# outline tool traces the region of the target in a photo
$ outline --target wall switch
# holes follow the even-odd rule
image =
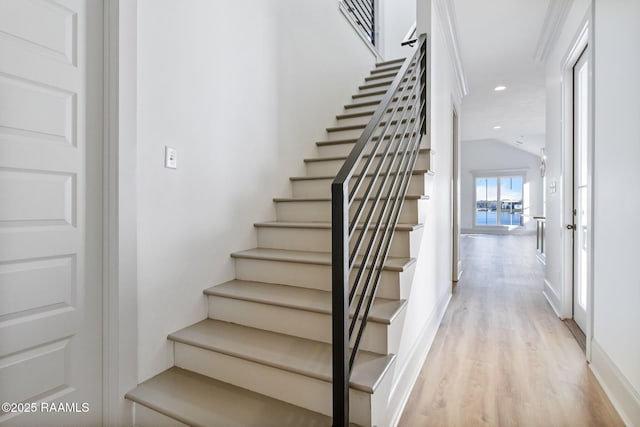
[[[177,161],[176,159],[177,151],[174,147],[166,146],[165,147],[165,167],[167,168],[176,169],[177,167]]]

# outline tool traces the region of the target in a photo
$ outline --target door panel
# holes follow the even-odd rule
[[[97,425],[101,424],[102,318],[101,224],[102,200],[102,1],[92,0],[1,0],[0,5],[0,402],[36,403],[36,413],[0,413],[1,425]],[[63,412],[43,412],[42,401],[68,404]]]
[[[573,184],[574,188],[574,227],[573,240],[574,248],[573,263],[573,310],[574,320],[582,330],[586,332],[586,318],[589,251],[589,242],[588,233],[589,229],[588,206],[589,202],[588,181],[588,173],[589,103],[589,54],[586,48],[574,66],[574,156]]]

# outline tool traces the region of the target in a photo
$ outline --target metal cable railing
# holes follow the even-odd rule
[[[333,388],[333,427],[346,427],[349,420],[349,380],[387,258],[414,167],[419,154],[421,137],[426,134],[427,118],[427,50],[426,35],[421,35],[412,56],[404,62],[378,107],[332,184],[332,284]]]
[[[378,43],[375,36],[375,11],[374,0],[343,0],[343,2],[351,16],[353,17],[357,25],[361,27],[366,36],[374,46]]]

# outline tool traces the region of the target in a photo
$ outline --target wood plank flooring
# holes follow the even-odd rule
[[[535,239],[529,236],[466,235],[462,241],[463,276],[455,288],[452,300],[399,423],[399,427],[466,426],[624,426],[622,422],[586,363],[584,354],[569,330],[554,313],[543,296],[543,271],[535,256]]]

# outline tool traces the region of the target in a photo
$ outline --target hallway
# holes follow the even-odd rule
[[[463,275],[453,294],[449,307],[399,423],[400,427],[447,426],[617,426],[623,423],[585,362],[580,348],[567,328],[554,313],[542,294],[543,268],[535,258],[535,239],[530,236],[465,235],[461,241]]]

